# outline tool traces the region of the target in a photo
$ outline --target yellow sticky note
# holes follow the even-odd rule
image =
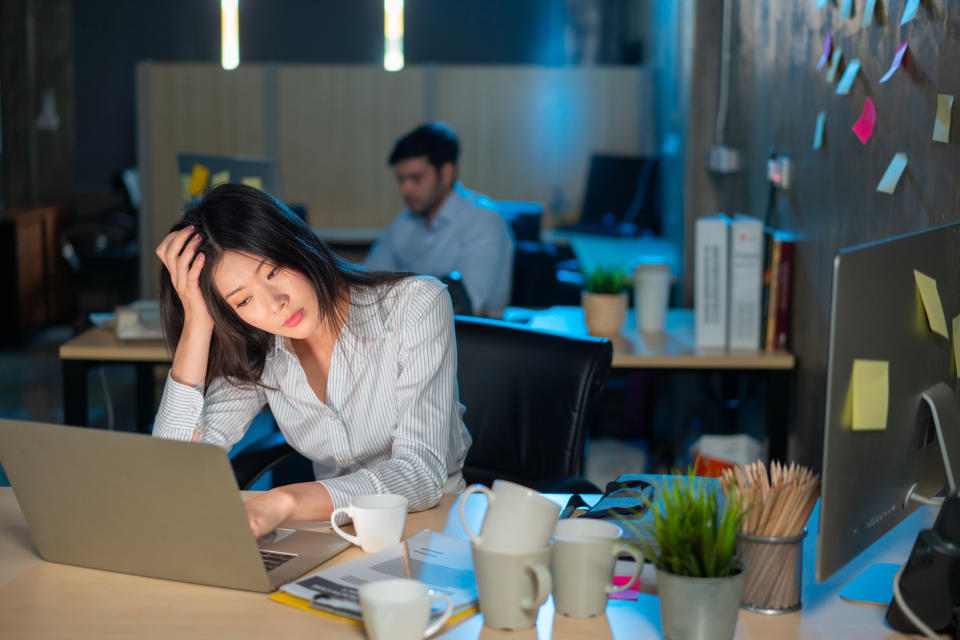
[[[852,429],[856,431],[867,430],[886,430],[889,399],[889,361],[855,359],[853,363],[852,377],[853,403]]]
[[[960,376],[960,355],[960,339],[958,339],[958,335],[960,335],[960,314],[952,320],[953,350],[953,370],[956,375]]]
[[[932,139],[937,142],[948,143],[949,141],[951,122],[951,114],[954,96],[952,95],[939,94],[937,112]]]
[[[189,185],[189,194],[192,196],[197,196],[201,195],[206,187],[210,172],[208,168],[199,164],[194,164]]]
[[[834,48],[831,58],[830,66],[826,75],[826,80],[828,83],[832,83],[836,76],[842,54],[842,50],[839,48]]]
[[[262,178],[255,176],[248,176],[242,178],[242,184],[261,190],[263,190]]]
[[[936,280],[914,269],[916,284],[920,294],[930,328],[934,332],[944,337],[949,339],[945,318],[937,286]]]
[[[896,153],[881,179],[877,187],[876,191],[893,195],[900,178],[908,163],[906,153]]]
[[[211,187],[230,182],[230,174],[229,170],[224,170],[214,174],[211,178]]]
[[[813,145],[813,150],[818,150],[822,148],[825,123],[825,119],[826,115],[824,111],[818,113],[816,121]]]

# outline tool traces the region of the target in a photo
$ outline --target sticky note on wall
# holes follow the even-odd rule
[[[877,187],[877,191],[889,194],[893,194],[901,176],[905,169],[908,163],[906,153],[896,153],[881,179]]]
[[[915,17],[920,5],[920,0],[907,0],[901,18],[900,25],[903,25],[910,21]]]
[[[867,0],[864,9],[861,26],[864,28],[871,26],[876,9],[876,4],[877,0]]]
[[[201,196],[204,190],[205,190],[210,173],[209,169],[203,165],[195,164],[193,167],[192,173],[189,185],[189,194],[192,196]]]
[[[846,68],[842,77],[837,86],[836,93],[839,95],[848,95],[851,89],[861,65],[860,60],[855,58],[850,61]]]
[[[817,150],[821,149],[823,145],[823,141],[826,115],[824,111],[819,112],[816,120],[813,144],[813,149]]]
[[[836,76],[842,56],[842,49],[838,48],[834,48],[831,56],[830,67],[829,67],[825,78],[828,83],[832,83]]]
[[[886,430],[889,401],[889,361],[855,359],[853,363],[851,384],[853,398],[852,427],[853,431],[872,430]]]
[[[916,285],[921,297],[922,302],[931,331],[949,339],[944,313],[938,291],[936,280],[917,270],[914,270]]]
[[[262,179],[257,176],[248,176],[242,178],[242,184],[255,188],[259,190],[263,190],[263,186]]]
[[[211,178],[211,187],[215,187],[221,184],[230,183],[230,170],[226,170],[215,173]]]
[[[938,94],[938,105],[932,139],[937,142],[948,143],[950,134],[952,105],[953,105],[954,95]]]

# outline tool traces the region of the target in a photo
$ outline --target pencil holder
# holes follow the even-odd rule
[[[745,584],[740,608],[757,613],[772,614],[789,613],[801,609],[802,561],[802,547],[806,532],[805,528],[798,536],[780,538],[759,536],[743,533],[738,533],[738,554],[746,566]]]

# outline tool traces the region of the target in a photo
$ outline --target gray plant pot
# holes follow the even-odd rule
[[[657,585],[659,595],[663,636],[665,640],[731,640],[734,636],[744,584],[745,572],[741,572],[733,576],[718,578],[697,578],[676,575],[657,569]]]

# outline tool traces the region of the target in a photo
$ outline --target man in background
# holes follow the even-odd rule
[[[444,278],[453,272],[459,273],[475,314],[498,318],[509,301],[512,278],[514,243],[509,227],[488,198],[465,189],[457,180],[458,141],[455,132],[445,123],[429,123],[419,127],[397,140],[388,161],[394,172],[403,199],[407,207],[382,233],[364,263],[368,269],[409,271]]]

